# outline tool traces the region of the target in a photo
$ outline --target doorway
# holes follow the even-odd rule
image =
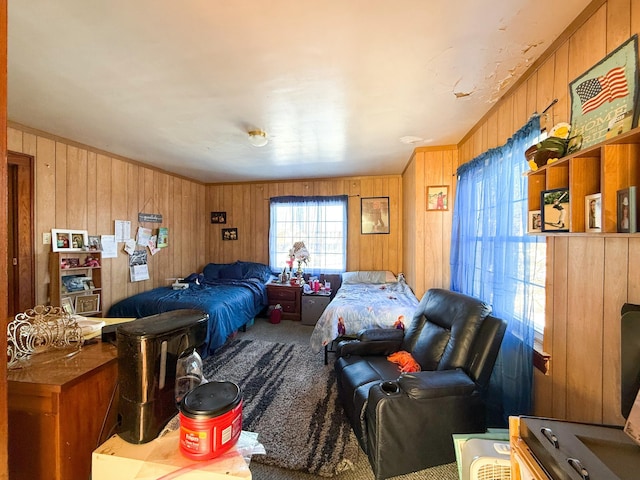
[[[33,156],[8,151],[7,186],[8,201],[7,230],[8,248],[7,252],[8,276],[8,315],[10,319],[17,314],[35,306],[35,289],[34,280],[35,268],[34,245],[34,177]]]

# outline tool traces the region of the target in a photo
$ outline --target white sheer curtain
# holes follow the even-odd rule
[[[303,266],[304,272],[313,275],[342,273],[346,270],[347,214],[348,196],[341,196],[315,196],[311,197],[295,196],[274,197],[270,199],[270,216],[269,249],[270,267],[276,272],[284,269],[289,258],[289,252],[295,242],[303,241],[310,255],[309,262]],[[292,268],[297,269],[297,263]]]

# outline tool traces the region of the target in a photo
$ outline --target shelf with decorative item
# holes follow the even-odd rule
[[[636,128],[628,132],[563,157],[528,173],[528,187],[529,233],[549,235],[572,233],[593,235],[626,234],[634,233],[621,230],[620,221],[622,206],[618,200],[619,192],[634,186],[640,186],[640,128]],[[545,198],[549,197],[550,192],[566,189],[568,200],[567,206],[569,211],[565,223],[566,229],[554,228],[544,228]],[[590,225],[587,199],[599,194],[599,210],[596,221],[597,226]],[[532,228],[531,223],[539,210],[542,215],[541,229]],[[553,207],[553,201],[546,204],[546,211]]]
[[[55,306],[60,306],[67,312],[71,314],[80,314],[84,316],[101,316],[100,300],[102,289],[102,261],[101,252],[91,251],[79,251],[77,252],[52,252],[50,259],[50,303]]]

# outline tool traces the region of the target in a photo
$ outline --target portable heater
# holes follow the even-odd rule
[[[502,441],[487,439],[472,438],[465,441],[462,447],[462,480],[511,480],[510,452],[510,446],[508,441]]]

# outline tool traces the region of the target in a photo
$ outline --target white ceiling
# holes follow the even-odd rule
[[[576,17],[591,0],[535,0],[315,0],[9,0],[8,103],[9,120],[205,182],[240,181],[402,173],[415,146],[456,144],[528,67]],[[260,149],[249,144],[246,131],[256,128],[266,130],[270,142]],[[410,145],[399,140],[406,136],[424,139]]]

